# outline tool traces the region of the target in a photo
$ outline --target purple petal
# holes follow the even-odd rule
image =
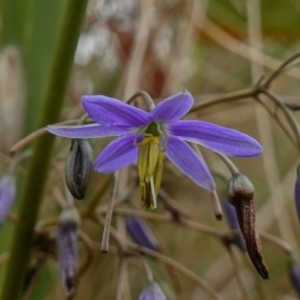
[[[128,134],[128,135],[121,137],[114,141],[109,144],[100,154],[96,160],[94,164],[94,169],[99,172],[104,173],[110,173],[129,165],[137,161],[138,149],[137,147],[133,145],[134,138],[135,134]]]
[[[150,249],[159,252],[159,250],[158,241],[145,221],[141,218],[133,216],[126,216],[125,219],[126,230],[135,242],[139,245]]]
[[[175,137],[171,137],[168,141],[167,150],[165,154],[181,171],[189,177],[195,182],[199,185],[206,189],[211,190],[215,190],[215,184],[213,179],[209,171],[204,162],[200,160],[199,156],[194,152],[188,144]]]
[[[263,150],[261,145],[254,139],[249,136],[238,131],[206,122],[200,121],[178,121],[168,125],[171,133],[181,139],[197,143],[202,145],[214,151],[222,153],[226,155],[241,157],[255,156],[261,154]]]
[[[72,138],[98,138],[110,136],[118,136],[126,134],[132,132],[134,129],[124,125],[113,126],[105,127],[98,124],[88,124],[86,125],[63,126],[59,126],[53,125],[47,126],[46,130],[51,133],[60,136]]]
[[[145,124],[149,123],[153,120],[148,113],[140,109],[133,106],[127,104],[119,100],[112,98],[100,95],[86,95],[82,97],[82,103],[85,109],[93,120],[98,123],[105,126],[116,125],[124,125],[138,127]]]
[[[183,91],[181,92],[176,94],[166,99],[157,105],[150,113],[151,116],[156,120],[160,121],[169,122],[178,120],[182,117],[189,111],[192,106],[194,102],[192,95],[187,91]]]
[[[7,215],[8,215],[16,197],[16,185],[14,177],[10,175],[6,175],[1,178],[0,183],[0,226],[3,224],[6,219]]]

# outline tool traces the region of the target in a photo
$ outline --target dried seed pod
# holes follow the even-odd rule
[[[7,215],[8,215],[13,204],[16,196],[16,185],[14,177],[12,175],[8,174],[8,175],[3,176],[0,181],[0,226],[5,222]]]
[[[125,219],[126,229],[129,234],[134,241],[139,245],[152,250],[160,252],[159,251],[159,249],[158,242],[155,237],[151,230],[147,224],[142,218],[133,216],[126,216]]]
[[[59,263],[60,273],[62,283],[68,294],[74,293],[76,278],[76,270],[78,258],[78,242],[77,235],[78,227],[80,223],[80,217],[76,207],[70,206],[64,209],[60,215],[58,224],[57,233],[57,242]]]
[[[151,281],[147,283],[147,284],[143,289],[140,294],[138,298],[138,300],[167,300],[167,298],[163,291],[159,285],[159,284],[154,281]]]
[[[254,195],[254,188],[252,184],[249,179],[245,176],[239,173],[235,173],[231,178],[228,183],[228,191],[229,201],[235,208],[241,230],[243,235],[246,242],[247,248],[248,253],[251,260],[259,274],[265,279],[269,279],[268,269],[264,261],[262,252],[260,239],[257,233],[255,225],[255,213],[253,197]]]
[[[92,163],[92,150],[88,141],[81,139],[73,139],[72,141],[71,148],[66,160],[65,175],[68,188],[72,195],[77,199],[84,199],[85,193],[88,182],[90,176]]]

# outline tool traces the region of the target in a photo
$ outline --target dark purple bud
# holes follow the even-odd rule
[[[153,281],[150,281],[143,289],[138,298],[138,300],[167,300],[167,298],[166,296],[159,285],[159,284]]]
[[[87,140],[79,139],[73,139],[72,141],[71,148],[66,160],[65,174],[66,178],[66,182],[69,190],[73,196],[77,199],[83,199],[85,195],[86,188],[88,183],[91,171],[92,163],[92,150],[90,145]]]
[[[300,163],[297,167],[297,177],[295,185],[295,202],[298,218],[300,224]]]
[[[160,251],[159,249],[158,242],[151,230],[143,219],[138,217],[132,216],[126,216],[125,219],[126,229],[129,234],[134,241],[139,245],[144,247],[158,252]]]
[[[16,185],[14,177],[11,175],[6,175],[1,178],[0,183],[0,226],[3,224],[6,219],[6,218],[10,211],[15,199],[16,195]]]
[[[227,202],[224,202],[223,206],[224,212],[225,210],[226,219],[230,229],[234,231],[239,230],[240,232],[240,228],[236,212],[235,207],[231,204]],[[245,241],[242,235],[243,234],[235,234],[232,239],[232,243],[234,243],[241,251],[245,252],[247,249]]]
[[[72,206],[65,208],[62,212],[60,216],[57,231],[57,242],[59,263],[60,273],[62,283],[68,294],[74,292],[75,287],[76,275],[76,271],[78,256],[78,244],[77,233],[78,227],[80,223],[80,217],[77,209]]]
[[[292,262],[290,266],[289,275],[291,282],[298,295],[300,296],[300,265],[298,263]]]
[[[254,193],[254,188],[250,180],[246,176],[239,173],[235,173],[231,178],[228,183],[228,191],[229,201],[235,208],[239,223],[241,231],[245,240],[247,247],[247,251],[250,258],[257,271],[262,277],[264,279],[269,279],[268,269],[265,263],[262,252],[260,238],[257,232],[255,224],[255,220]]]

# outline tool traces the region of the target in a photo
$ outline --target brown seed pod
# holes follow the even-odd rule
[[[247,251],[251,260],[257,271],[262,277],[264,279],[269,279],[268,269],[265,263],[262,252],[260,239],[255,226],[255,211],[253,198],[254,194],[254,188],[252,184],[248,178],[242,174],[236,173],[231,178],[228,183],[228,190],[229,202],[235,207],[240,227],[243,235],[246,242],[247,247]]]

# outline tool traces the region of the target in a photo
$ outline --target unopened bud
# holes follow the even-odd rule
[[[0,183],[0,226],[3,224],[6,219],[6,218],[10,211],[16,197],[16,185],[14,177],[11,175],[6,175],[1,178]]]
[[[92,161],[92,150],[88,141],[81,139],[73,139],[72,141],[71,148],[66,160],[66,166],[65,170],[66,178],[66,182],[69,190],[73,196],[77,199],[83,199],[85,195],[86,188],[88,183],[91,171]]]
[[[300,224],[300,164],[298,164],[297,169],[297,176],[295,184],[295,201],[296,209],[298,217],[299,222]]]
[[[159,285],[159,284],[154,281],[151,281],[147,283],[147,284],[143,289],[138,298],[138,300],[167,300],[167,298],[165,294]]]
[[[126,229],[128,233],[135,242],[139,245],[146,248],[159,252],[159,248],[157,239],[156,238],[147,224],[142,218],[133,216],[126,216],[125,219]]]
[[[235,208],[241,230],[246,243],[248,253],[251,260],[259,274],[265,279],[269,279],[268,269],[264,261],[262,252],[260,239],[255,226],[255,213],[253,197],[254,195],[254,188],[252,184],[249,179],[245,176],[239,173],[235,173],[229,181],[228,184],[228,191],[229,201]]]
[[[76,270],[78,258],[78,242],[77,235],[78,227],[80,223],[80,217],[78,212],[76,208],[72,206],[65,208],[62,212],[59,218],[58,226],[57,231],[57,242],[59,262],[60,274],[63,286],[68,294],[73,293],[75,289],[76,275]]]

